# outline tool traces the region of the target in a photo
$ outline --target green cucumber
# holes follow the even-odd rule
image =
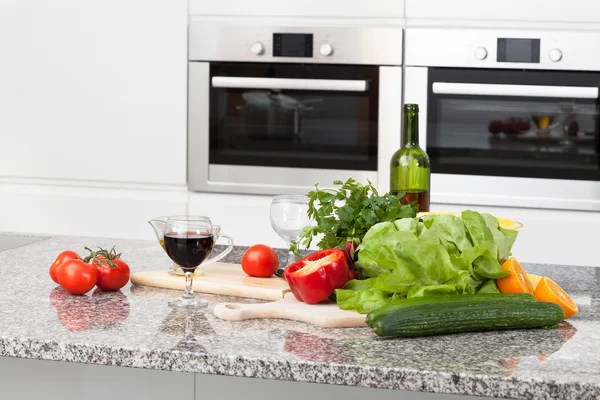
[[[470,303],[462,301],[447,301],[442,303],[422,304],[404,308],[382,317],[373,324],[372,328],[378,336],[395,337],[415,337],[466,332],[528,328],[550,327],[559,324],[564,318],[565,314],[561,307],[553,303],[523,300],[519,301],[497,301],[488,299],[482,300],[473,299]]]
[[[381,318],[389,314],[405,308],[423,304],[443,304],[449,301],[456,303],[469,303],[475,300],[487,300],[491,302],[518,301],[535,301],[535,297],[529,293],[515,294],[507,294],[492,293],[488,294],[441,295],[405,299],[397,299],[389,303],[384,306],[374,310],[367,315],[366,320],[369,327],[373,327],[374,323]]]

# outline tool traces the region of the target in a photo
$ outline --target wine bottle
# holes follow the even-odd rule
[[[391,162],[390,187],[390,192],[395,195],[402,195],[401,200],[402,204],[410,204],[415,201],[420,212],[425,212],[430,210],[430,164],[428,155],[419,145],[418,118],[418,104],[404,104],[403,115],[402,147],[392,156]]]

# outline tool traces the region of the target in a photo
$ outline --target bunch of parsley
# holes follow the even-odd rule
[[[315,184],[315,190],[308,192],[309,203],[307,215],[316,222],[315,226],[304,227],[297,242],[293,242],[290,246],[290,250],[299,256],[298,247],[302,246],[306,249],[310,246],[314,237],[322,234],[323,236],[317,245],[320,249],[335,248],[345,249],[348,242],[359,245],[367,231],[375,224],[386,221],[393,221],[403,218],[412,218],[416,216],[418,208],[415,204],[407,205],[402,205],[400,201],[401,195],[394,195],[390,193],[379,195],[376,189],[370,182],[365,186],[350,178],[346,182],[334,181],[333,186],[340,186],[340,189],[321,189]],[[354,246],[349,246],[350,258],[354,257]]]

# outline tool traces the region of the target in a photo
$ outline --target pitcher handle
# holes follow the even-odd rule
[[[223,251],[217,255],[204,261],[202,264],[202,266],[215,262],[220,260],[226,256],[232,251],[234,246],[233,239],[228,235],[224,234],[220,234],[218,238],[218,239],[225,238],[228,240],[228,247]]]

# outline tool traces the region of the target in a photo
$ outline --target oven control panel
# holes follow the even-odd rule
[[[467,28],[456,29],[424,27],[406,28],[405,55],[404,64],[410,66],[522,69],[579,70],[600,71],[600,52],[590,52],[590,49],[600,48],[600,32],[588,31],[559,31]]]
[[[307,33],[273,33],[273,47],[272,51],[273,57],[305,58],[313,58],[313,34]]]
[[[370,65],[402,65],[403,29],[395,27],[329,27],[240,25],[229,23],[220,23],[192,20],[189,33],[189,61],[279,62],[288,63],[295,62]]]
[[[497,62],[533,63],[540,63],[540,39],[522,38],[497,38]]]

